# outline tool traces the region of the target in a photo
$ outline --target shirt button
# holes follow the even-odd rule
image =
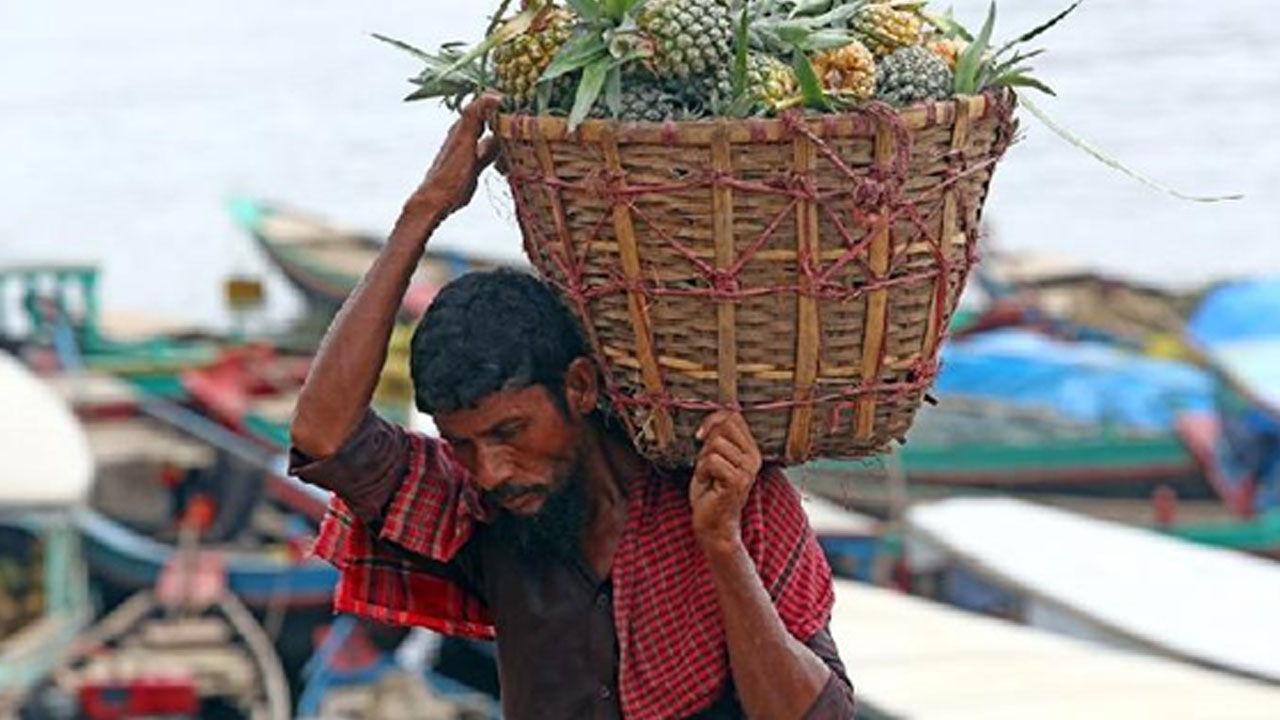
[[[608,686],[601,685],[598,691],[598,695],[601,700],[609,700],[612,696],[612,692]]]

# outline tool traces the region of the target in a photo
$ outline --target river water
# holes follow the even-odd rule
[[[224,200],[233,193],[248,193],[311,209],[351,226],[384,232],[429,161],[451,118],[441,106],[398,102],[417,64],[367,36],[377,30],[429,46],[480,35],[490,3],[395,0],[361,3],[344,0],[116,0],[5,0],[0,6],[0,264],[30,258],[92,260],[102,264],[107,305],[156,311],[200,323],[225,323],[220,281],[231,272],[268,276],[271,316],[286,317],[299,302],[227,216]],[[1043,38],[1052,51],[1038,64],[1039,74],[1056,88],[1061,99],[1040,102],[1055,119],[1134,167],[1189,192],[1247,194],[1244,201],[1206,206],[1183,202],[1144,188],[1078,152],[1024,115],[1025,140],[1014,147],[998,173],[987,215],[1001,247],[1073,255],[1100,266],[1153,281],[1184,285],[1242,273],[1280,272],[1277,230],[1280,226],[1280,29],[1268,0],[1088,0],[1075,16]],[[498,256],[518,256],[518,235],[498,178],[488,178],[473,206],[443,227],[437,243]],[[996,36],[1009,37],[1054,14],[1064,0],[1005,0]],[[960,0],[956,13],[972,25],[980,24],[986,2]]]

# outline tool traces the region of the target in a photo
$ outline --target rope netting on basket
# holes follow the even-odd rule
[[[602,367],[609,397],[647,456],[664,465],[690,463],[696,453],[692,435],[706,412],[724,408],[742,409],[766,455],[796,464],[812,457],[857,457],[881,451],[904,435],[938,370],[938,348],[977,253],[978,224],[993,169],[1015,134],[1012,95],[990,94],[897,111],[878,102],[848,114],[655,124],[590,121],[572,133],[557,117],[501,116],[496,126],[528,255],[538,271],[561,289],[579,314]]]

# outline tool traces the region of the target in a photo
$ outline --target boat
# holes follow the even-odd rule
[[[904,518],[903,541],[913,589],[969,610],[989,614],[1122,649],[1145,652],[1272,683],[1280,683],[1280,617],[1275,612],[1275,598],[1280,597],[1280,564],[1240,553],[1197,545],[1151,532],[1006,498],[956,499],[913,506]]]
[[[235,197],[230,204],[231,214],[242,229],[252,236],[271,261],[302,294],[316,311],[331,316],[355,288],[382,248],[384,239],[371,235],[339,229],[324,220],[277,205],[245,197]],[[462,253],[442,250],[432,247],[426,253],[405,297],[401,311],[402,319],[411,321],[421,316],[437,291],[453,278],[470,271],[497,267],[499,263],[481,260]]]
[[[873,518],[850,510],[822,497],[806,494],[802,498],[802,503],[813,531],[835,575],[865,582],[873,582],[877,559],[879,555],[882,530],[879,522]]]
[[[74,523],[74,511],[87,500],[94,467],[84,434],[71,411],[53,392],[11,355],[0,353],[0,433],[0,535],[0,716],[12,712],[25,694],[44,679],[72,648],[76,637],[91,619],[92,610],[87,576]]]
[[[88,567],[107,607],[112,607],[139,592],[155,586],[178,551],[180,521],[191,511],[208,515],[202,539],[205,549],[218,552],[228,590],[262,619],[290,676],[294,678],[313,651],[311,630],[331,616],[332,593],[338,577],[331,565],[310,556],[309,546],[328,500],[315,490],[283,475],[285,463],[279,452],[255,444],[190,409],[150,397],[112,375],[74,374],[52,379],[83,419],[90,443],[100,462],[90,504],[76,513],[75,526],[82,538]]]
[[[155,589],[142,590],[122,603],[80,638],[76,651],[28,701],[26,711],[37,717],[132,718],[164,718],[182,720],[211,717],[250,720],[288,720],[291,716],[289,685],[283,667],[266,631],[226,585],[221,553],[200,549],[197,525],[189,525],[182,550],[171,558]]]
[[[305,670],[296,716],[302,720],[340,717],[355,720],[496,720],[502,716],[498,699],[441,674],[431,666],[432,647],[438,651],[443,637],[425,630],[412,631],[397,645],[373,641],[370,622],[343,614],[323,631],[323,638]],[[487,655],[482,662],[492,666],[494,657]]]
[[[1163,720],[1203,720],[1210,718],[1261,720],[1273,718],[1280,703],[1280,689],[1272,685],[1220,673],[1153,655],[1123,651],[966,612],[893,591],[838,579],[830,629],[853,680],[858,700],[858,717],[870,720],[935,720],[955,718],[1062,720],[1084,718],[1159,718]]]
[[[264,447],[282,452],[290,446],[289,425],[297,399],[313,358],[310,353],[293,352],[272,345],[259,343],[226,347],[215,361],[204,367],[190,369],[181,374],[180,381],[189,403],[224,426]],[[372,399],[373,408],[386,419],[406,425],[410,423],[413,391],[409,368],[409,344],[412,331],[411,326],[401,325],[394,330],[389,346],[387,358]]]
[[[1045,409],[1021,407],[1007,400],[946,394],[933,406],[922,407],[904,445],[894,450],[893,463],[900,465],[909,486],[1056,494],[1090,494],[1147,498],[1160,486],[1170,486],[1185,498],[1213,496],[1178,429],[1166,431],[1131,429],[1072,420]],[[882,484],[886,476],[886,457],[859,460],[816,460],[792,472],[799,482],[835,489],[858,480]]]
[[[1208,473],[1220,485],[1236,496],[1238,504],[1249,511],[1263,513],[1280,508],[1280,316],[1280,277],[1225,284],[1211,292],[1197,310],[1188,329],[1188,337],[1206,361],[1215,378],[1216,417],[1198,417],[1190,426],[1197,454]]]
[[[89,263],[47,263],[0,266],[0,305],[5,299],[18,298],[17,306],[0,306],[0,339],[24,350],[26,362],[48,370],[65,369],[109,372],[126,378],[159,394],[174,391],[173,379],[178,372],[212,362],[216,354],[216,342],[206,334],[194,328],[133,314],[127,318],[102,311],[99,298],[100,268]],[[6,293],[9,287],[17,288],[17,293]]]
[[[1102,268],[1055,257],[1001,252],[988,253],[976,273],[976,285],[987,297],[987,306],[957,329],[960,336],[1002,327],[1034,328],[1062,339],[1097,341],[1159,355],[1185,358],[1192,357],[1183,341],[1188,318],[1201,294],[1199,290],[1179,290],[1123,277]]]
[[[278,455],[249,442],[200,415],[179,406],[149,398],[111,376],[90,374],[59,377],[52,382],[82,417],[98,470],[89,506],[77,513],[76,523],[84,537],[90,568],[97,579],[128,594],[154,586],[176,549],[177,526],[182,510],[175,502],[208,493],[215,509],[204,535],[206,544],[222,551],[230,590],[254,609],[328,608],[337,574],[327,563],[306,558],[305,545],[315,530],[311,520],[323,513],[325,500],[280,476]],[[174,486],[185,481],[195,488],[185,494]]]

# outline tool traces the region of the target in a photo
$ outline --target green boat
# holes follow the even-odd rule
[[[7,307],[0,303],[0,340],[40,357],[28,357],[32,364],[107,372],[127,379],[153,394],[172,397],[182,393],[177,377],[181,371],[210,364],[217,357],[217,344],[207,337],[175,337],[158,334],[135,341],[124,341],[113,337],[104,327],[99,297],[100,271],[96,266],[84,264],[41,263],[0,267],[0,298],[12,297],[7,288],[16,288],[20,307]]]
[[[980,398],[946,397],[938,407],[923,407],[904,445],[897,451],[895,462],[900,463],[907,480],[911,485],[1027,492],[1146,497],[1159,486],[1170,486],[1182,497],[1208,497],[1213,495],[1178,432],[1142,433],[1069,421],[1047,412]],[[803,472],[808,475],[874,479],[886,477],[885,459],[849,461],[819,460],[805,466]]]
[[[314,310],[323,315],[332,315],[356,286],[376,258],[383,245],[382,239],[372,235],[340,229],[325,221],[296,211],[249,198],[237,197],[230,202],[230,213],[244,231],[251,235],[272,262],[307,300]],[[485,262],[464,254],[433,249],[427,251],[405,297],[402,309],[402,320],[412,320],[421,316],[439,288],[455,277],[472,270],[496,267],[497,263]]]

